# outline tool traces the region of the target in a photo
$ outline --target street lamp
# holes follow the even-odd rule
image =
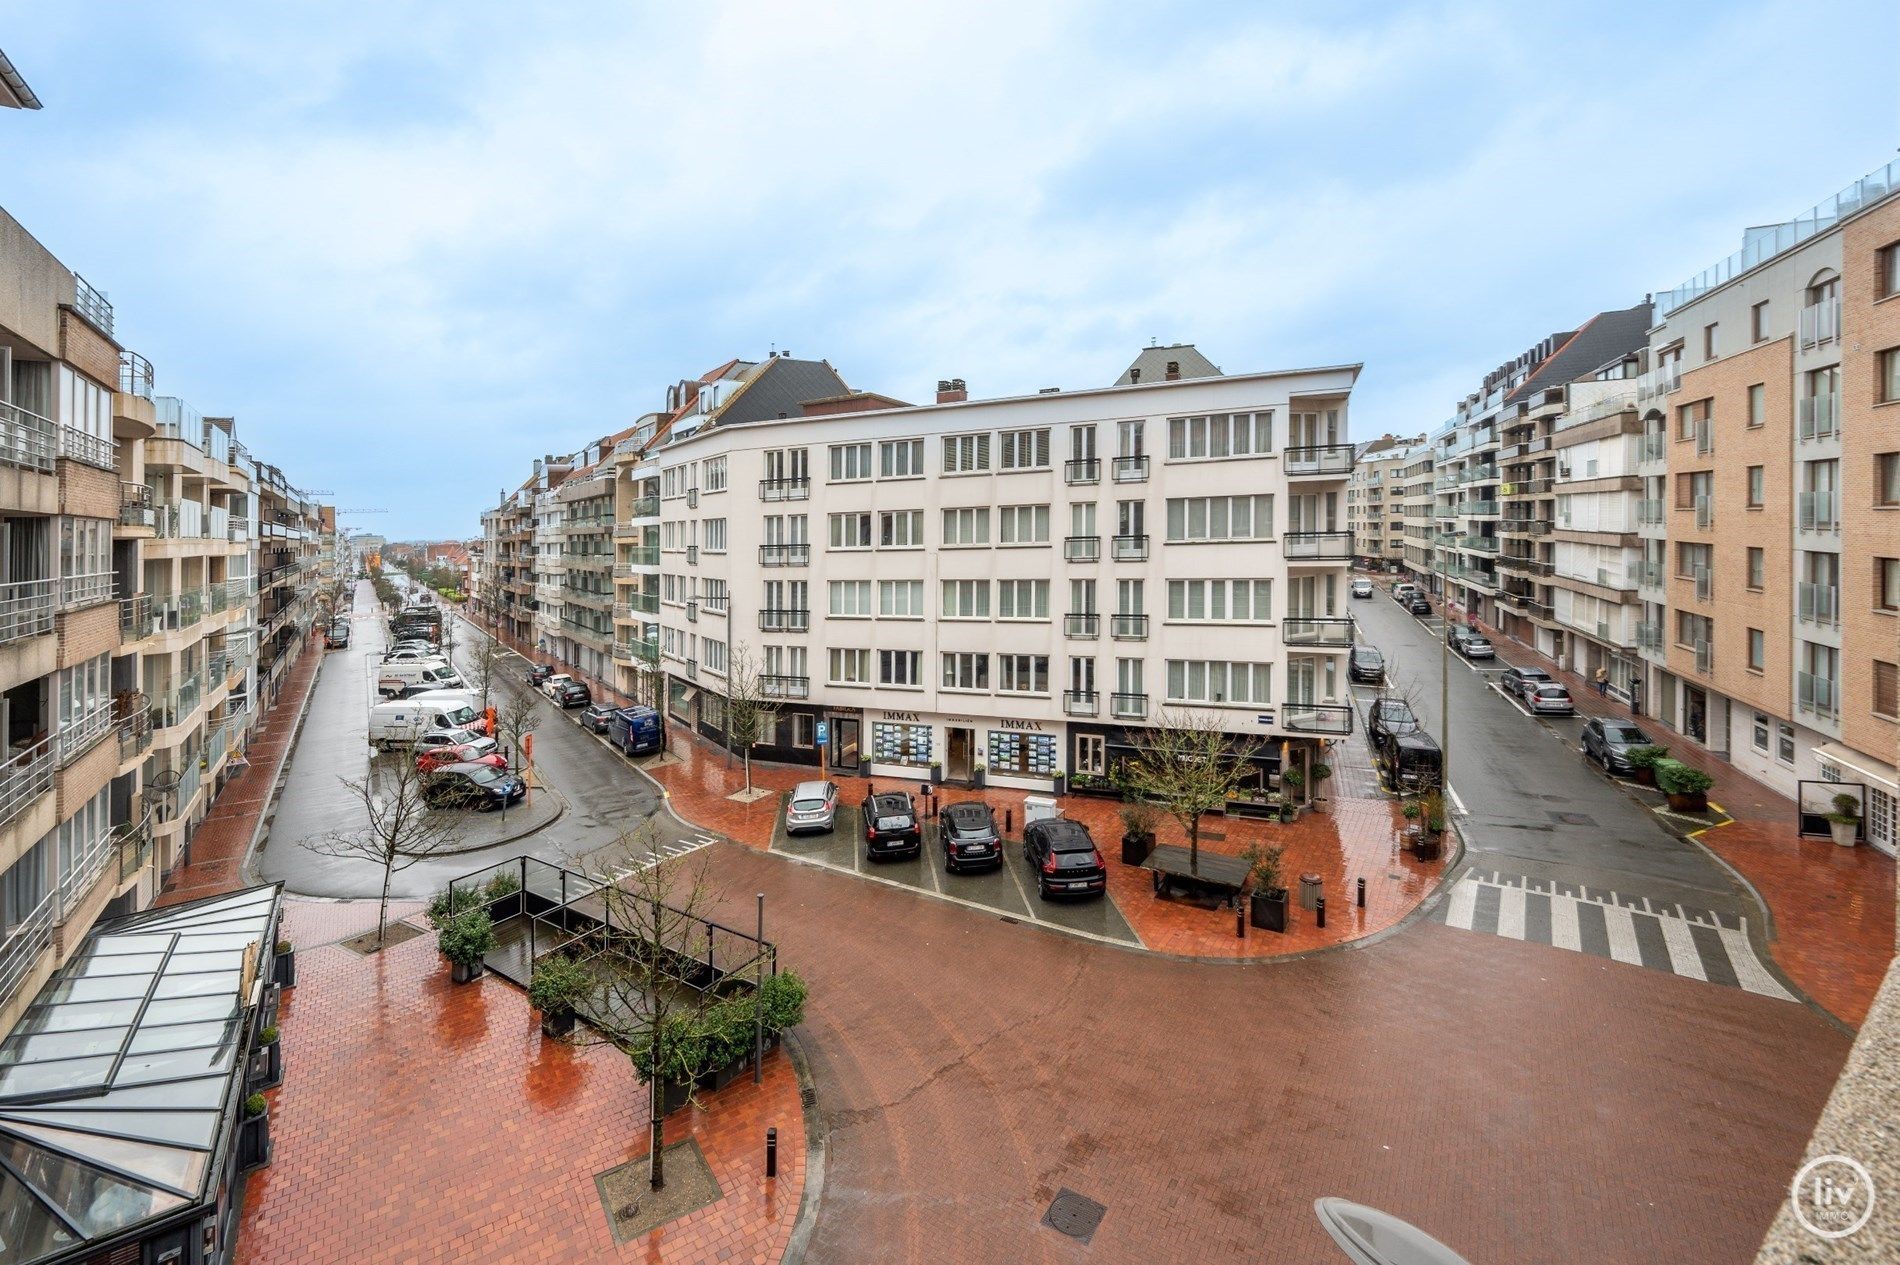
[[[1449,796],[1449,758],[1451,747],[1451,730],[1449,704],[1450,637],[1449,552],[1441,549],[1440,554],[1445,560],[1439,569],[1441,578],[1441,734],[1440,779],[1442,788]],[[1469,533],[1458,531],[1448,533],[1454,542],[1464,539]]]

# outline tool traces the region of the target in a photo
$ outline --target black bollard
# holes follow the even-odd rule
[[[1005,828],[1004,833],[1005,837],[1009,836],[1013,831],[1013,810],[1006,808],[1005,813]]]
[[[1246,935],[1246,921],[1244,907],[1236,902],[1236,937],[1244,939]]]
[[[1321,928],[1324,928],[1326,924],[1326,911],[1325,898],[1321,895],[1316,900],[1316,925]]]
[[[1357,892],[1356,894],[1357,906],[1362,909],[1365,907],[1365,897],[1366,889],[1364,876],[1357,879]]]
[[[766,1133],[766,1177],[775,1178],[777,1174],[777,1131],[775,1127],[770,1127]]]

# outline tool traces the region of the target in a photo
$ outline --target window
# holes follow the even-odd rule
[[[878,582],[879,600],[879,616],[886,618],[923,618],[926,613],[924,607],[924,582],[920,580],[882,580]]]
[[[1764,754],[1768,752],[1770,743],[1770,729],[1768,716],[1756,711],[1753,715],[1753,744],[1756,749]]]
[[[884,511],[879,514],[879,535],[878,542],[880,548],[920,548],[924,546],[923,510]]]
[[[988,761],[991,772],[1051,779],[1058,771],[1058,741],[1056,735],[1024,733],[1014,731],[991,729],[988,736]]]
[[[990,686],[990,659],[988,653],[944,653],[942,657],[942,688],[961,690],[988,690]]]
[[[1712,400],[1704,399],[1678,407],[1678,440],[1688,440],[1696,437],[1699,426],[1712,418]]]
[[[1900,506],[1900,452],[1877,454],[1874,461],[1875,477],[1874,502],[1877,506],[1886,507]]]
[[[1271,665],[1219,661],[1169,660],[1167,664],[1167,697],[1169,701],[1227,704],[1261,705],[1269,702]]]
[[[873,722],[871,729],[871,756],[876,762],[921,767],[929,765],[931,761],[931,726],[927,724],[903,724],[887,722]]]
[[[1762,630],[1751,628],[1748,631],[1748,658],[1747,665],[1750,671],[1761,672],[1765,668],[1765,635]]]
[[[1751,508],[1760,508],[1764,505],[1765,487],[1764,467],[1759,465],[1747,467],[1747,506]]]
[[[1764,300],[1753,305],[1751,309],[1751,341],[1758,343],[1766,340],[1769,336],[1768,327],[1769,301]]]
[[[1777,758],[1783,763],[1791,765],[1795,762],[1796,745],[1794,726],[1788,722],[1776,720],[1777,738]]]
[[[1032,693],[1048,693],[1048,669],[1049,659],[1048,655],[1004,654],[998,656],[998,690],[1005,692]]]
[[[58,673],[58,723],[63,730],[80,724],[111,703],[110,676],[110,654],[103,654]]]
[[[46,839],[42,838],[7,870],[0,882],[0,904],[3,910],[5,932],[11,933],[36,912],[47,897],[46,852]]]
[[[1256,413],[1218,414],[1208,416],[1169,418],[1169,455],[1171,459],[1195,459],[1266,454],[1272,451],[1272,411]]]
[[[986,580],[944,580],[942,584],[943,618],[986,619],[990,618],[990,582]]]
[[[829,614],[834,617],[869,617],[872,613],[872,583],[868,580],[830,581],[829,586]]]
[[[1763,547],[1748,547],[1747,552],[1747,587],[1753,590],[1761,590],[1764,586],[1765,556]]]
[[[1748,387],[1747,422],[1748,427],[1755,428],[1764,425],[1766,418],[1765,395],[1765,384],[1753,384]]]
[[[1269,495],[1169,498],[1167,502],[1167,540],[1172,542],[1272,539],[1273,496]]]
[[[830,515],[830,544],[832,549],[869,548],[872,543],[872,514],[868,512],[853,513],[834,513]]]
[[[792,731],[792,746],[800,748],[812,748],[815,744],[814,718],[809,713],[795,713],[790,716]]]
[[[1013,470],[1044,468],[1050,466],[1050,432],[1047,428],[999,432],[1000,469]]]
[[[1168,616],[1169,620],[1261,622],[1271,619],[1271,580],[1169,580],[1168,585]]]
[[[845,649],[833,648],[828,651],[829,669],[829,681],[834,684],[855,685],[866,685],[870,684],[869,669],[869,651],[865,649]]]
[[[999,544],[1006,545],[1048,544],[1049,539],[1049,507],[1045,505],[1001,506],[999,511]]]
[[[990,470],[990,435],[985,433],[971,435],[949,436],[943,437],[943,473],[950,474],[982,472]]]
[[[1877,299],[1891,297],[1900,293],[1900,243],[1895,243],[1876,252],[1876,284],[1875,291]]]
[[[943,513],[943,546],[981,546],[989,544],[989,509],[984,507],[944,509]]]
[[[1900,666],[1892,662],[1873,660],[1873,695],[1871,707],[1874,713],[1887,717],[1900,716]]]
[[[921,652],[916,650],[879,650],[878,655],[879,674],[878,680],[881,685],[905,687],[921,687]]]
[[[1875,578],[1876,606],[1880,611],[1893,612],[1900,611],[1900,559],[1890,558],[1875,558]]]
[[[830,478],[832,482],[864,480],[872,478],[872,445],[868,442],[841,445],[832,445],[829,450]]]
[[[703,464],[703,490],[709,493],[725,490],[728,485],[728,458],[723,456],[706,459]]]
[[[910,478],[921,477],[924,472],[924,441],[920,438],[884,441],[880,444],[879,467],[879,477],[885,479]]]
[[[723,553],[727,551],[727,520],[723,518],[707,519],[704,525],[704,548],[711,553]]]
[[[1047,619],[1049,615],[1049,582],[1045,580],[998,580],[997,585],[997,618],[1002,619]]]
[[[701,641],[701,655],[702,667],[711,672],[723,675],[727,671],[728,648],[725,642],[707,638]]]
[[[1703,355],[1705,360],[1713,360],[1717,355],[1717,334],[1719,327],[1718,323],[1712,323],[1705,326],[1703,332]]]
[[[1892,348],[1879,352],[1877,358],[1878,380],[1878,401],[1884,403],[1900,401],[1900,348]]]

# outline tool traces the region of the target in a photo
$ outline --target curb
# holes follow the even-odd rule
[[[295,720],[285,747],[283,761],[272,783],[264,804],[260,810],[256,827],[239,864],[238,871],[246,883],[254,884],[260,881],[254,870],[253,861],[272,825],[281,794],[286,785],[295,751],[307,719],[309,704],[314,695],[321,672],[327,660],[319,657],[316,670],[312,673],[309,686],[299,701]]]
[[[782,1034],[783,1046],[792,1063],[800,1093],[806,1148],[804,1178],[800,1204],[790,1237],[780,1260],[782,1265],[802,1265],[809,1242],[816,1228],[819,1202],[822,1198],[828,1151],[825,1128],[809,1066],[809,1060],[798,1035],[788,1030]]]
[[[466,856],[507,845],[529,837],[553,825],[564,816],[570,805],[564,796],[550,785],[543,784],[539,789],[552,796],[557,804],[557,811],[547,820],[497,839],[451,850],[434,851],[428,854],[429,858]]]

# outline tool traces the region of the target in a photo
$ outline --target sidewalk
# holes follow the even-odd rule
[[[1833,1016],[1859,1028],[1895,955],[1895,861],[1867,845],[1843,849],[1825,838],[1800,838],[1796,832],[1796,805],[1681,734],[1646,716],[1635,719],[1678,760],[1704,771],[1715,780],[1708,798],[1734,821],[1693,836],[1750,882],[1773,915],[1768,950],[1787,976]],[[1480,623],[1480,628],[1519,663],[1537,663],[1568,688],[1580,714],[1630,720],[1629,707],[1602,695],[1582,675],[1560,668],[1540,653]]]

